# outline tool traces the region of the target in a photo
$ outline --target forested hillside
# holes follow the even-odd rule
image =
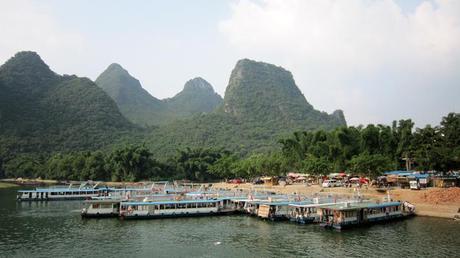
[[[338,110],[331,115],[314,109],[307,101],[296,85],[290,72],[280,67],[265,63],[245,59],[238,61],[232,72],[226,91],[223,104],[211,114],[196,115],[190,119],[175,122],[155,129],[147,140],[147,144],[153,152],[161,157],[173,155],[177,149],[186,147],[223,148],[242,155],[254,152],[266,153],[277,148],[279,139],[295,131],[304,130],[328,130],[347,125],[342,111]]]
[[[44,154],[52,152],[61,151],[94,150],[113,143],[123,135],[127,135],[136,128],[124,118],[119,111],[114,101],[89,79],[75,76],[61,76],[51,71],[35,52],[20,52],[0,67],[0,149],[11,155],[18,153],[37,153]]]
[[[338,126],[344,126],[346,123],[342,111],[338,110],[332,115],[316,110],[307,101],[295,83],[292,74],[281,67],[266,63],[253,61],[248,59],[239,60],[231,74],[229,82],[225,92],[223,112],[230,114],[240,120],[247,121],[283,130],[287,128],[291,130],[332,129]]]
[[[214,90],[211,84],[202,78],[201,77],[197,77],[186,82],[182,91],[171,98],[164,100],[168,109],[169,115],[173,118],[170,120],[188,118],[192,117],[195,114],[210,113],[217,107],[222,104],[222,98]]]
[[[424,171],[430,170],[445,171],[460,169],[460,114],[451,113],[443,118],[439,126],[433,127],[429,126],[414,129],[414,124],[410,119],[394,122],[392,126],[370,124],[365,127],[342,127],[329,131],[299,131],[280,139],[277,147],[266,153],[253,152],[245,156],[220,148],[190,148],[180,145],[177,150],[165,160],[161,160],[146,147],[139,145],[120,146],[109,152],[77,152],[66,154],[57,154],[47,159],[36,157],[15,159],[0,168],[0,174],[5,173],[7,177],[40,177],[57,179],[135,181],[144,179],[153,180],[189,179],[201,182],[211,180],[239,177],[251,179],[258,176],[271,175],[284,175],[288,172],[298,172],[316,175],[326,175],[332,172],[343,172],[374,178],[380,175],[385,171],[405,168],[404,158],[410,158],[413,162],[411,168]]]

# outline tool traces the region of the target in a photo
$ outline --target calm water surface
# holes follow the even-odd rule
[[[360,257],[460,257],[460,223],[449,220],[419,217],[403,221],[340,232],[324,230],[315,225],[298,225],[285,222],[269,222],[246,216],[234,216],[168,219],[135,221],[121,221],[117,219],[100,219],[84,220],[80,218],[79,211],[82,207],[82,203],[78,201],[58,202],[28,202],[16,203],[15,198],[16,189],[0,189],[0,257],[172,257]]]

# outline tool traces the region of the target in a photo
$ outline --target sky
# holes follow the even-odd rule
[[[460,1],[456,0],[233,0],[226,1],[202,0],[125,1],[111,0],[18,0],[12,1],[0,0],[0,63],[4,63],[18,51],[27,50],[36,51],[53,70],[60,74],[74,74],[95,79],[111,63],[119,63],[141,82],[144,88],[157,98],[171,97],[180,91],[187,80],[199,76],[210,82],[219,94],[224,95],[231,71],[239,59],[248,58],[275,64],[291,71],[297,84],[307,99],[315,108],[329,113],[342,108],[349,125],[370,124],[389,124],[394,120],[412,118],[419,127],[439,124],[441,117],[450,112],[460,112]]]

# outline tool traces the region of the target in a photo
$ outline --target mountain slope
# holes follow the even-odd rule
[[[177,148],[190,147],[201,147],[224,148],[244,155],[251,152],[266,152],[276,148],[280,137],[290,134],[294,131],[323,129],[327,130],[346,125],[343,112],[339,110],[330,115],[314,109],[306,100],[296,85],[290,72],[280,67],[265,63],[245,59],[238,62],[232,72],[226,91],[223,104],[210,114],[195,115],[192,119],[172,123],[154,130],[148,140],[148,144],[158,156],[170,156]]]
[[[210,112],[218,105],[222,102],[221,97],[215,92],[210,84],[201,78],[196,78],[187,82],[182,91],[172,98],[163,100],[160,100],[150,95],[147,91],[143,89],[139,81],[130,75],[127,71],[117,64],[112,64],[96,79],[95,83],[107,92],[117,104],[123,114],[134,123],[142,126],[163,125],[179,119],[187,118],[197,113]]]
[[[200,77],[197,77],[186,82],[182,91],[170,99],[166,99],[165,102],[168,108],[168,112],[173,116],[177,118],[186,118],[198,113],[207,113],[211,112],[218,106],[222,103],[222,98],[216,93],[211,85],[207,81]]]
[[[14,149],[12,152],[45,152],[74,150],[97,149],[112,143],[124,132],[135,128],[122,116],[113,100],[90,80],[86,78],[81,78],[74,76],[60,76],[51,71],[48,67],[35,52],[20,52],[0,67],[0,90],[1,94],[0,109],[0,141],[2,145]]]
[[[96,79],[95,83],[100,87],[115,101],[123,115],[134,123],[144,126],[145,125],[155,125],[160,124],[165,118],[166,107],[162,101],[150,95],[147,91],[143,89],[139,81],[133,77],[123,68],[118,64],[113,63]]]
[[[279,126],[283,127],[292,126],[296,128],[311,129],[322,128],[329,129],[341,125],[345,125],[345,121],[339,119],[341,111],[336,111],[336,115],[331,115],[315,110],[307,101],[295,83],[292,74],[288,71],[282,68],[266,63],[244,59],[238,61],[232,72],[228,86],[226,90],[224,101],[224,112],[231,114],[236,117],[246,120],[263,122],[272,126]]]

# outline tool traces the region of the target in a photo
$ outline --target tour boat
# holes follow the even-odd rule
[[[265,201],[260,203],[257,212],[258,217],[265,219],[269,219],[273,221],[284,220],[288,220],[289,218],[289,205],[292,204],[308,204],[312,202],[310,201],[292,201],[284,200],[282,201]]]
[[[83,183],[78,187],[73,187],[72,184],[67,187],[59,187],[41,188],[37,188],[33,190],[18,190],[17,200],[22,201],[30,201],[53,200],[80,200],[89,199],[93,197],[102,196],[106,196],[110,190],[109,188],[97,188],[97,184],[93,186],[87,183]]]
[[[331,205],[330,206],[318,207],[318,212],[320,216],[320,226],[327,228],[331,228],[339,230],[356,226],[370,224],[399,219],[409,216],[414,214],[415,208],[412,204],[405,202],[404,203],[398,202],[393,202],[373,203],[369,202],[365,203],[351,203],[347,202],[347,203]]]
[[[289,213],[289,217],[290,221],[295,222],[302,224],[312,223],[318,221],[319,219],[319,215],[317,214],[317,210],[318,204],[290,204],[289,206],[291,211]]]
[[[119,217],[120,205],[121,200],[114,198],[108,198],[106,199],[98,199],[88,200],[84,202],[88,205],[88,206],[82,210],[81,215],[84,218],[94,218],[115,217]]]
[[[313,203],[301,204],[289,204],[289,210],[290,208],[289,217],[290,221],[295,222],[302,224],[306,224],[310,223],[319,222],[320,216],[318,212],[318,208],[326,206],[336,205],[348,203],[356,203],[362,200],[348,200],[344,201],[339,199],[339,201],[335,198],[328,198],[313,198]]]
[[[213,199],[203,200],[197,199],[199,200],[184,200],[162,201],[132,202],[121,202],[120,207],[120,216],[125,219],[149,219],[158,218],[177,217],[200,216],[225,214],[233,211],[232,209],[228,209],[225,205],[224,199]]]

